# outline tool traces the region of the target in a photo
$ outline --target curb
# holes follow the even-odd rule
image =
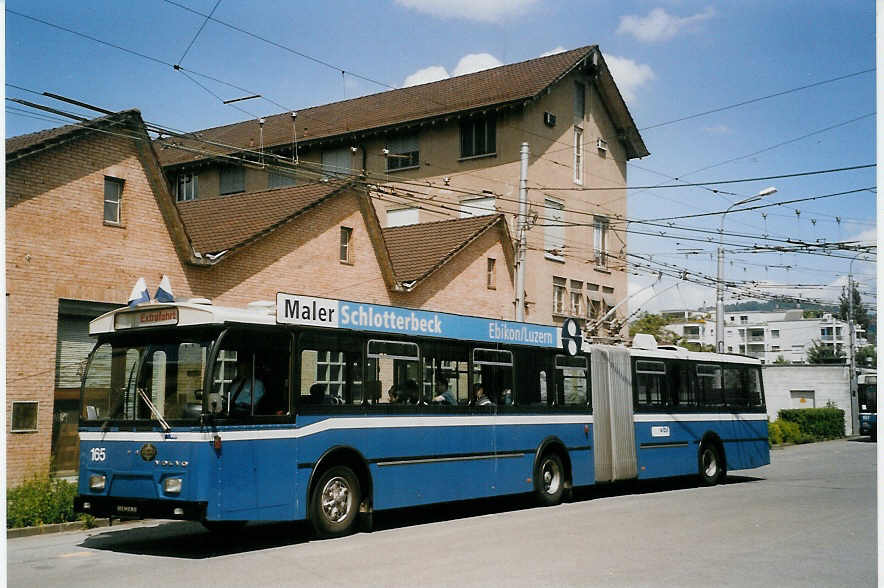
[[[87,526],[86,521],[76,521],[64,523],[44,525],[30,527],[7,529],[7,539],[20,538],[38,535],[59,533],[68,531],[83,530],[110,526],[110,521],[107,517],[93,520],[91,526]]]

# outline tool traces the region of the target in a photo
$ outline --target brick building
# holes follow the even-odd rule
[[[155,288],[162,274],[169,275],[178,298],[206,297],[219,304],[244,305],[253,300],[274,300],[277,291],[306,292],[314,295],[506,318],[512,316],[512,244],[506,223],[500,214],[382,230],[367,192],[353,183],[333,180],[175,205],[139,113],[128,111],[91,121],[7,140],[7,148],[7,461],[8,483],[13,484],[34,473],[45,472],[52,459],[57,472],[75,471],[79,376],[91,344],[87,322],[108,309],[124,305],[134,280],[143,275]]]
[[[227,306],[272,299],[280,291],[501,318],[514,317],[514,212],[517,208],[520,143],[530,142],[529,195],[533,228],[528,232],[527,321],[554,324],[571,315],[588,322],[626,295],[625,235],[608,221],[625,215],[626,160],[648,153],[597,47],[590,47],[423,85],[208,130],[195,135],[150,138],[137,110],[7,140],[7,472],[9,484],[46,470],[52,460],[56,472],[75,471],[79,376],[89,349],[88,320],[124,303],[134,281],[143,275],[154,288],[165,273],[179,298],[202,297]]]

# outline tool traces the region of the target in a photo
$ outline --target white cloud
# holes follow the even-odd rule
[[[643,64],[639,64],[630,59],[611,55],[605,55],[605,60],[624,99],[628,102],[634,101],[636,90],[647,82],[656,78],[656,76],[650,66]]]
[[[849,238],[848,241],[859,241],[865,244],[877,244],[877,232],[876,227],[872,227],[863,231],[856,235]]]
[[[661,8],[655,8],[645,17],[633,15],[623,16],[617,30],[618,34],[630,34],[640,41],[645,42],[659,42],[671,39],[684,30],[689,29],[698,23],[713,17],[717,13],[710,7],[703,12],[687,17],[679,17],[671,15]]]
[[[452,76],[457,76],[476,72],[503,65],[501,61],[492,55],[487,53],[480,53],[478,54],[467,54],[460,59],[454,69],[450,74],[444,66],[438,65],[430,66],[419,70],[406,77],[402,85],[404,87],[412,86],[446,79]]]
[[[504,65],[501,61],[492,55],[487,53],[480,53],[478,54],[468,54],[460,59],[452,74],[453,76],[457,76],[480,71]]]
[[[435,65],[421,69],[406,77],[402,85],[404,87],[412,86],[441,80],[450,77],[448,72],[443,66]]]
[[[545,57],[565,52],[566,50],[563,46],[559,45],[553,49],[543,53],[538,57]]]
[[[443,18],[456,18],[484,22],[497,23],[509,18],[523,14],[531,7],[536,4],[538,0],[395,0],[398,5],[433,16]]]

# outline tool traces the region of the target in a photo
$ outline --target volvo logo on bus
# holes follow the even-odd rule
[[[140,453],[143,460],[148,461],[152,461],[156,457],[157,453],[156,447],[151,443],[147,443],[142,446]]]

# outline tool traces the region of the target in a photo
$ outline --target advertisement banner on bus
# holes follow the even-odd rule
[[[408,335],[418,335],[496,343],[519,344],[555,348],[561,347],[561,335],[557,328],[550,326],[421,310],[282,293],[277,293],[277,323],[363,330]]]

